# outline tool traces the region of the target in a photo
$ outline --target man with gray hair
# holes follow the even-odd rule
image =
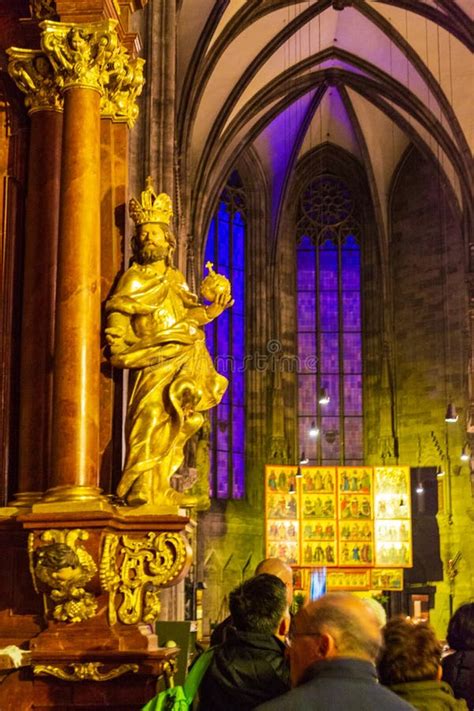
[[[293,690],[258,707],[262,711],[293,711],[298,708],[307,711],[325,711],[332,708],[347,711],[400,711],[414,708],[378,683],[375,666],[375,662],[382,645],[381,627],[373,612],[357,597],[348,593],[330,593],[302,608],[293,620],[289,635],[291,678]]]

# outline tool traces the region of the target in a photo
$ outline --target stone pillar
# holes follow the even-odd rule
[[[79,25],[46,21],[42,25],[42,45],[57,73],[64,97],[64,112],[61,175],[54,364],[52,460],[48,491],[34,510],[50,510],[76,507],[82,511],[87,503],[94,508],[107,506],[98,486],[99,460],[99,385],[100,351],[100,100],[109,77],[107,69],[121,54],[113,21]]]
[[[174,172],[175,148],[175,90],[176,38],[176,3],[168,0],[156,0],[148,6],[148,23],[146,45],[148,67],[153,68],[153,73],[149,72],[145,94],[145,120],[146,124],[145,143],[146,154],[144,162],[145,172],[143,179],[149,175],[153,176],[155,183],[160,191],[173,196],[175,191]]]
[[[20,89],[26,93],[25,101],[31,118],[26,216],[21,345],[21,380],[18,490],[12,503],[15,509],[29,509],[32,503],[40,498],[45,487],[50,459],[52,389],[52,361],[54,330],[54,309],[59,203],[60,155],[62,124],[62,102],[56,82],[53,67],[42,51],[12,48],[8,53],[10,57],[9,72]]]

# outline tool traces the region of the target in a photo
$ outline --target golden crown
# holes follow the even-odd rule
[[[169,225],[170,221],[173,216],[172,203],[171,198],[165,193],[156,194],[153,185],[153,181],[151,177],[146,178],[146,188],[141,194],[141,202],[134,198],[129,201],[129,214],[131,218],[137,226],[147,223],[163,223]]]

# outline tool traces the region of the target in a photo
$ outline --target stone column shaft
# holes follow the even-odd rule
[[[61,184],[61,207],[60,211],[54,376],[52,472],[49,491],[45,501],[68,497],[68,488],[72,498],[93,498],[97,497],[99,440],[98,433],[100,344],[100,205],[100,94],[96,90],[79,86],[70,88],[65,92]]]
[[[40,496],[45,487],[49,467],[52,405],[52,360],[54,333],[55,284],[56,272],[61,148],[62,115],[60,111],[45,110],[32,113],[31,117],[24,268],[21,357],[20,428],[18,492],[15,503],[28,505]]]

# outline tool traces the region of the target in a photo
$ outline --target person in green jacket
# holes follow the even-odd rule
[[[384,650],[378,662],[378,672],[381,683],[388,687],[419,711],[467,711],[468,707],[463,699],[456,699],[450,686],[441,680],[441,646],[432,627],[425,622],[415,623],[408,619],[402,617],[390,619],[383,630],[384,642]]]

